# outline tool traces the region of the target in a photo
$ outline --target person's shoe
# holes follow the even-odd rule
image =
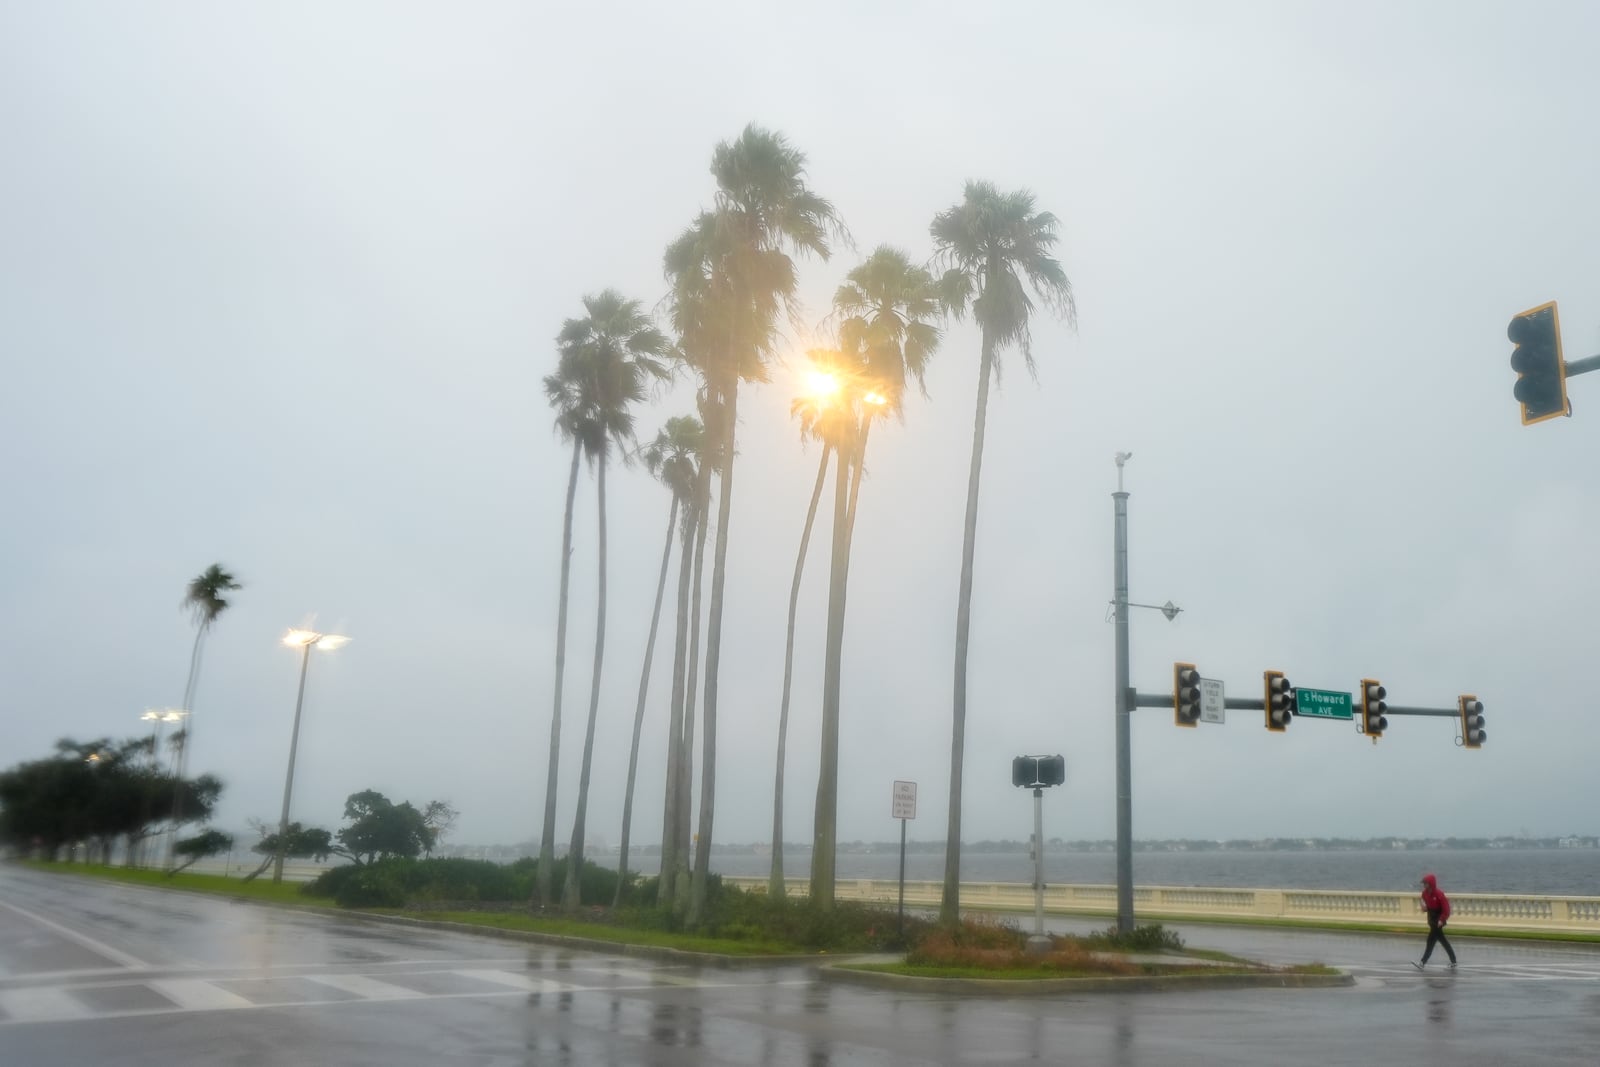
[[[1449,964],[1449,969],[1453,972],[1457,970],[1457,961],[1453,960]]]
[[[1423,970],[1425,966],[1425,962],[1412,961],[1411,965],[1419,971]]]

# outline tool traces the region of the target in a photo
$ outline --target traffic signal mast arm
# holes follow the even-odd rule
[[[1417,716],[1459,718],[1459,707],[1437,708],[1400,706],[1390,704],[1385,710],[1384,715]],[[1137,708],[1162,708],[1170,711],[1172,707],[1172,697],[1170,693],[1148,693],[1135,691],[1130,694],[1130,704]],[[1263,711],[1265,707],[1263,700],[1259,698],[1230,697],[1225,697],[1224,705],[1227,710],[1244,710]]]

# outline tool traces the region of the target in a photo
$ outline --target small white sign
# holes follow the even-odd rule
[[[916,813],[917,783],[908,781],[895,781],[893,786],[892,809],[892,817],[898,819],[915,819]]]
[[[1201,696],[1201,708],[1200,721],[1210,723],[1225,723],[1225,706],[1224,683],[1220,680],[1202,678],[1199,684]]]

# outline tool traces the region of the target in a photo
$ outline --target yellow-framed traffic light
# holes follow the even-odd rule
[[[1197,725],[1201,712],[1200,676],[1195,664],[1179,662],[1174,664],[1173,687],[1174,719],[1175,725],[1192,728]]]
[[[1470,749],[1480,748],[1486,739],[1485,720],[1482,703],[1474,695],[1466,694],[1458,697],[1458,711],[1461,728],[1463,746]]]
[[[1514,396],[1520,406],[1522,424],[1527,425],[1572,414],[1566,387],[1566,369],[1562,354],[1561,336],[1556,302],[1552,301],[1519,313],[1511,320],[1507,330],[1508,338],[1516,345],[1511,357],[1511,367],[1519,375],[1514,387]]]
[[[1387,709],[1385,687],[1376,679],[1362,679],[1360,684],[1362,732],[1375,741],[1382,736],[1387,727],[1387,720],[1384,713]]]
[[[1281,671],[1266,670],[1263,677],[1264,691],[1263,698],[1266,728],[1273,732],[1285,732],[1295,710],[1296,699],[1293,686]]]

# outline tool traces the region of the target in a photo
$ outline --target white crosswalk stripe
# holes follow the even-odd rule
[[[258,972],[203,978],[129,976],[113,980],[58,976],[48,983],[0,990],[0,1028],[20,1024],[145,1015],[309,1006],[332,1003],[375,1002],[544,994],[549,995],[627,989],[647,991],[657,985],[731,985],[679,975],[665,976],[642,968],[610,967],[562,972],[569,980],[559,981],[524,972],[483,966],[483,960],[458,960],[465,967],[423,966],[372,973],[307,973],[296,968],[265,975]],[[277,981],[296,985],[271,988]],[[583,972],[588,978],[571,981]]]
[[[88,1007],[60,987],[40,987],[0,991],[0,1012],[5,1020],[22,1022],[43,1021],[56,1021],[83,1018],[92,1014]]]
[[[363,999],[378,1000],[392,1000],[424,997],[422,993],[405,987],[386,982],[361,974],[317,974],[301,976],[307,980],[352,994]]]
[[[145,984],[173,1002],[180,1011],[201,1011],[246,1008],[253,1006],[251,1001],[209,982],[197,980],[152,980]]]

